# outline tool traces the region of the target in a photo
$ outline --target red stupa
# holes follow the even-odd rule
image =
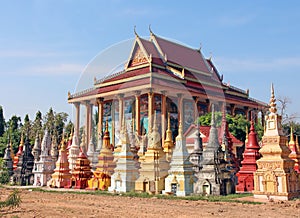
[[[13,160],[13,169],[14,171],[17,167],[17,165],[19,161],[19,156],[21,156],[23,152],[23,148],[24,144],[23,134],[21,134],[21,139],[18,151],[14,157]]]
[[[88,180],[92,177],[93,173],[91,171],[90,162],[85,154],[81,151],[76,161],[76,164],[73,170],[72,175],[72,187],[76,189],[84,189],[88,187]]]
[[[294,168],[296,172],[300,173],[299,165],[300,159],[300,153],[298,140],[298,136],[296,136],[296,143],[294,139],[293,130],[291,126],[290,136],[290,140],[288,144],[289,148],[291,151],[290,155],[288,156],[295,161],[295,163]]]
[[[242,162],[241,161],[242,166],[240,170],[237,174],[238,180],[238,184],[236,187],[236,191],[239,192],[250,192],[254,190],[254,178],[253,173],[257,170],[257,166],[256,162],[260,157],[259,149],[260,149],[257,138],[257,134],[254,127],[254,123],[252,120],[251,124],[250,131],[248,138],[248,141],[246,138],[246,145],[245,150],[243,156],[244,158]]]

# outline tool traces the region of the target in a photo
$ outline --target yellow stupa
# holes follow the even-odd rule
[[[166,159],[165,154],[162,148],[161,143],[161,137],[158,131],[156,120],[156,113],[155,113],[153,126],[152,131],[149,135],[148,144],[148,148],[145,153],[144,158],[141,162],[140,176],[135,183],[135,190],[138,192],[146,192],[154,194],[154,193],[159,194],[164,188],[164,180],[168,173],[169,168],[169,164]]]
[[[103,140],[103,144],[100,153],[98,157],[98,163],[96,169],[93,173],[94,174],[93,178],[88,181],[88,188],[90,189],[107,190],[108,188],[111,184],[111,177],[113,173],[116,166],[114,159],[113,153],[111,149],[110,142],[110,138],[108,128],[108,123],[106,120],[105,130]]]
[[[166,133],[166,139],[164,140],[164,144],[163,149],[164,147],[164,151],[166,154],[166,159],[170,162],[172,157],[172,153],[173,151],[174,145],[172,137],[172,133],[170,123],[170,113],[168,113],[168,123]]]
[[[257,170],[254,174],[254,197],[256,198],[284,200],[288,200],[299,196],[299,176],[294,169],[295,162],[288,156],[291,152],[287,145],[287,137],[283,133],[281,123],[281,116],[277,114],[276,102],[273,85],[271,86],[270,113],[266,117],[266,126],[264,135],[262,140],[263,142],[263,146],[259,151],[263,158],[257,160]]]

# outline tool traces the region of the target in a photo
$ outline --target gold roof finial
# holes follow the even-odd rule
[[[71,94],[69,90],[68,92],[68,99],[72,98],[71,97]]]
[[[153,33],[151,28],[151,24],[149,24],[149,30],[151,35],[154,35],[154,33]]]
[[[136,31],[136,25],[134,25],[134,33],[136,37],[139,37]]]
[[[295,143],[293,132],[293,128],[291,125],[290,132],[290,138],[289,145],[294,145]]]
[[[270,107],[269,111],[272,113],[276,113],[277,111],[276,105],[276,101],[274,91],[274,87],[272,82],[271,87],[271,94],[270,103]]]

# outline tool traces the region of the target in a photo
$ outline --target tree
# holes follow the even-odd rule
[[[0,137],[3,136],[5,129],[5,121],[3,113],[3,109],[1,105],[0,107]]]
[[[226,114],[226,120],[228,124],[228,128],[231,133],[238,139],[243,142],[245,141],[246,137],[246,127],[250,128],[250,123],[244,116],[239,114],[235,116],[234,117],[228,114]],[[211,113],[207,113],[207,114],[202,116],[198,118],[198,122],[203,126],[210,126],[211,120]],[[222,120],[222,112],[215,112],[215,116],[216,124],[217,127],[221,126]],[[263,128],[260,124],[256,124],[256,129],[263,130]],[[261,140],[262,134],[259,134],[260,138]]]
[[[39,110],[36,114],[36,116],[33,122],[31,127],[30,138],[34,140],[35,140],[36,134],[39,134],[41,137],[43,133],[42,118],[42,114]],[[33,142],[34,144],[34,141]]]

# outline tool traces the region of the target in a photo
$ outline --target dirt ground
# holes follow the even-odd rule
[[[20,192],[22,202],[20,207],[15,209],[4,209],[0,210],[0,217],[87,217],[128,217],[132,218],[139,217],[227,217],[235,218],[258,217],[300,217],[300,199],[286,202],[281,201],[277,202],[267,202],[261,205],[221,202],[192,201],[182,200],[177,200],[157,199],[156,197],[148,198],[113,196],[107,196],[84,194],[51,192],[41,192],[22,189]],[[3,201],[12,190],[1,188],[0,193],[0,199]],[[247,200],[251,200],[252,197],[248,197]]]

